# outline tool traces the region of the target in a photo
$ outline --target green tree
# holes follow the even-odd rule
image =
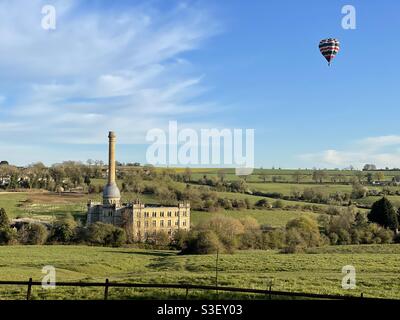
[[[170,239],[168,233],[162,230],[157,232],[154,238],[154,240],[155,244],[161,246],[166,246],[170,243]]]
[[[9,224],[10,222],[5,210],[2,208],[0,208],[0,244],[9,244],[15,241],[16,239],[16,234],[15,230],[12,229]]]
[[[227,251],[232,252],[237,247],[239,240],[239,236],[244,233],[244,227],[242,223],[238,220],[231,217],[221,216],[223,215],[218,215],[213,217],[206,221],[199,223],[198,228],[201,230],[210,230],[214,231],[218,238],[221,242]]]
[[[259,175],[260,179],[262,179],[264,183],[267,181],[268,175],[264,172],[263,172]]]
[[[192,171],[188,166],[185,170],[183,175],[185,183],[186,182],[190,182],[191,180],[192,175]]]
[[[91,180],[89,176],[90,175],[86,175],[84,178],[84,182],[89,188],[90,183],[91,185]]]
[[[377,171],[374,175],[375,179],[378,181],[384,181],[385,179],[385,174],[383,172],[379,171],[378,173]]]
[[[4,208],[0,208],[0,228],[9,227],[10,222],[8,217]]]
[[[323,179],[326,178],[327,175],[325,171],[321,170],[314,170],[312,174],[312,180],[314,180],[316,184],[317,183],[323,183]]]
[[[224,247],[221,243],[217,235],[214,231],[210,230],[204,230],[200,231],[192,231],[187,241],[186,241],[184,249],[182,251],[183,254],[209,254],[223,251]]]
[[[224,170],[222,169],[220,170],[218,170],[217,174],[221,182],[224,182],[225,178],[226,175]]]
[[[121,228],[113,226],[114,225],[98,222],[90,225],[88,231],[88,241],[91,243],[101,245],[118,247],[122,245],[126,242],[126,235],[125,231]]]
[[[309,247],[319,246],[321,243],[321,239],[318,224],[316,220],[308,216],[301,216],[301,217],[291,220],[287,223],[286,227],[287,231],[295,230],[301,237],[304,241],[305,244]],[[298,239],[297,234],[294,237],[294,239]]]
[[[375,202],[372,206],[371,210],[368,215],[368,219],[372,222],[374,222],[384,227],[391,229],[397,233],[399,225],[398,215],[393,206],[391,202],[385,197]]]
[[[73,240],[75,236],[75,230],[77,226],[77,224],[71,214],[66,214],[64,217],[56,221],[52,227],[50,236],[50,240],[65,243],[69,242]]]
[[[301,181],[302,179],[303,181],[304,176],[300,170],[297,170],[293,173],[292,178],[296,183],[300,183]]]
[[[48,235],[48,231],[46,227],[42,224],[36,223],[32,223],[34,224],[30,224],[22,226],[20,230],[18,232],[18,236],[19,242],[24,244],[39,245],[43,244],[46,242]]]

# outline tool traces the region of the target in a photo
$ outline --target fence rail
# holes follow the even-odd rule
[[[186,299],[188,296],[189,290],[206,290],[220,292],[233,292],[258,294],[268,296],[270,300],[272,295],[277,296],[299,297],[321,299],[344,300],[397,300],[395,299],[365,297],[361,292],[361,296],[341,295],[318,294],[314,293],[293,292],[279,291],[272,290],[271,287],[267,290],[219,286],[203,285],[181,284],[167,284],[145,283],[125,283],[109,282],[109,278],[104,281],[106,282],[57,282],[55,286],[72,287],[104,287],[104,299],[107,300],[109,293],[109,288],[115,287],[116,288],[149,288],[172,289],[179,289],[186,290]],[[27,286],[26,300],[31,300],[32,286],[43,286],[42,282],[38,281],[32,281],[31,277],[28,281],[0,281],[0,285],[8,285]]]

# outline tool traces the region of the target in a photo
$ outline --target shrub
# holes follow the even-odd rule
[[[96,186],[91,184],[88,186],[88,193],[91,194],[96,193]]]
[[[285,247],[286,235],[284,230],[280,229],[276,229],[264,233],[263,236],[263,249],[281,249]]]
[[[220,241],[217,235],[214,231],[210,230],[204,230],[202,231],[195,231],[191,233],[182,252],[182,253],[201,254],[207,254],[214,253],[218,251],[223,251],[223,246]]]
[[[15,243],[17,238],[17,234],[15,230],[9,227],[3,227],[1,228],[0,229],[0,245],[6,245]]]
[[[90,243],[95,244],[107,246],[113,246],[117,247],[120,246],[126,242],[126,235],[125,231],[121,228],[113,226],[114,225],[98,222],[90,225],[88,229],[88,239],[87,239]]]
[[[245,216],[247,217],[240,219],[240,221],[243,226],[244,230],[243,234],[241,234],[240,239],[240,249],[261,249],[263,241],[262,234],[258,221],[252,217]]]
[[[393,241],[396,243],[400,243],[400,233],[398,233],[394,236]]]
[[[333,232],[329,234],[329,236],[330,244],[335,245],[338,243],[339,237],[335,232]]]
[[[377,224],[373,223],[369,224],[366,231],[369,235],[369,240],[373,243],[388,243],[392,242],[394,235],[393,231],[392,230],[383,228]]]
[[[364,198],[367,194],[368,192],[368,188],[365,188],[367,187],[361,185],[359,182],[357,182],[353,183],[353,184],[351,196],[354,199]]]
[[[308,247],[319,246],[321,243],[321,239],[318,225],[316,220],[308,216],[301,216],[301,217],[291,220],[287,223],[286,228],[288,231],[295,230],[303,239],[305,243]]]
[[[340,215],[341,213],[341,209],[336,206],[329,206],[326,211],[327,214],[332,215]]]
[[[287,230],[286,235],[286,245],[283,250],[284,253],[294,253],[303,252],[307,247],[307,245],[299,231],[294,228],[292,229]]]
[[[261,230],[247,230],[241,235],[240,240],[239,248],[242,249],[262,249],[263,247],[263,238]]]
[[[239,220],[229,217],[222,216],[218,215],[210,219],[199,224],[198,229],[201,230],[210,230],[214,231],[220,241],[227,251],[231,252],[237,247],[239,242],[238,236],[244,233],[244,226]]]
[[[272,207],[268,201],[269,200],[263,199],[258,200],[255,204],[256,207],[266,208],[270,208]]]
[[[20,243],[25,244],[36,245],[40,245],[45,243],[47,239],[49,234],[47,229],[43,224],[38,223],[34,223],[30,224],[24,224],[18,232],[18,238]]]
[[[10,224],[9,219],[4,208],[0,208],[0,244],[11,244],[15,242],[17,238],[16,232],[14,229],[10,228]]]
[[[281,200],[277,200],[273,203],[273,207],[276,208],[284,208],[284,206],[285,206],[283,201]]]
[[[71,214],[66,214],[64,217],[56,221],[51,229],[49,240],[52,241],[65,243],[73,241],[75,238],[75,230],[77,226],[77,224]]]
[[[169,235],[164,231],[162,230],[157,232],[154,238],[154,243],[157,245],[161,246],[165,246],[169,245],[170,241]]]
[[[243,226],[245,231],[249,231],[247,230],[254,231],[259,231],[260,229],[260,225],[256,219],[252,217],[247,216],[239,220],[240,222]]]
[[[180,229],[181,230],[177,230],[173,235],[173,238],[171,244],[177,249],[182,250],[188,238],[188,231]]]
[[[347,230],[343,229],[339,229],[337,232],[338,238],[338,244],[344,245],[349,244],[351,244],[351,238],[350,234]]]

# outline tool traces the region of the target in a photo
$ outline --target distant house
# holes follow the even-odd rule
[[[400,185],[400,176],[394,176],[392,179],[392,184],[397,186]]]
[[[11,177],[10,176],[6,176],[4,177],[0,177],[0,187],[5,187],[9,185],[11,180]]]

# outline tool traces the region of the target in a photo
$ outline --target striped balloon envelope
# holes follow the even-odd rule
[[[329,39],[324,39],[319,42],[319,48],[321,53],[325,58],[328,62],[328,66],[331,62],[338,52],[340,48],[340,44],[338,40],[333,38],[327,38]]]

